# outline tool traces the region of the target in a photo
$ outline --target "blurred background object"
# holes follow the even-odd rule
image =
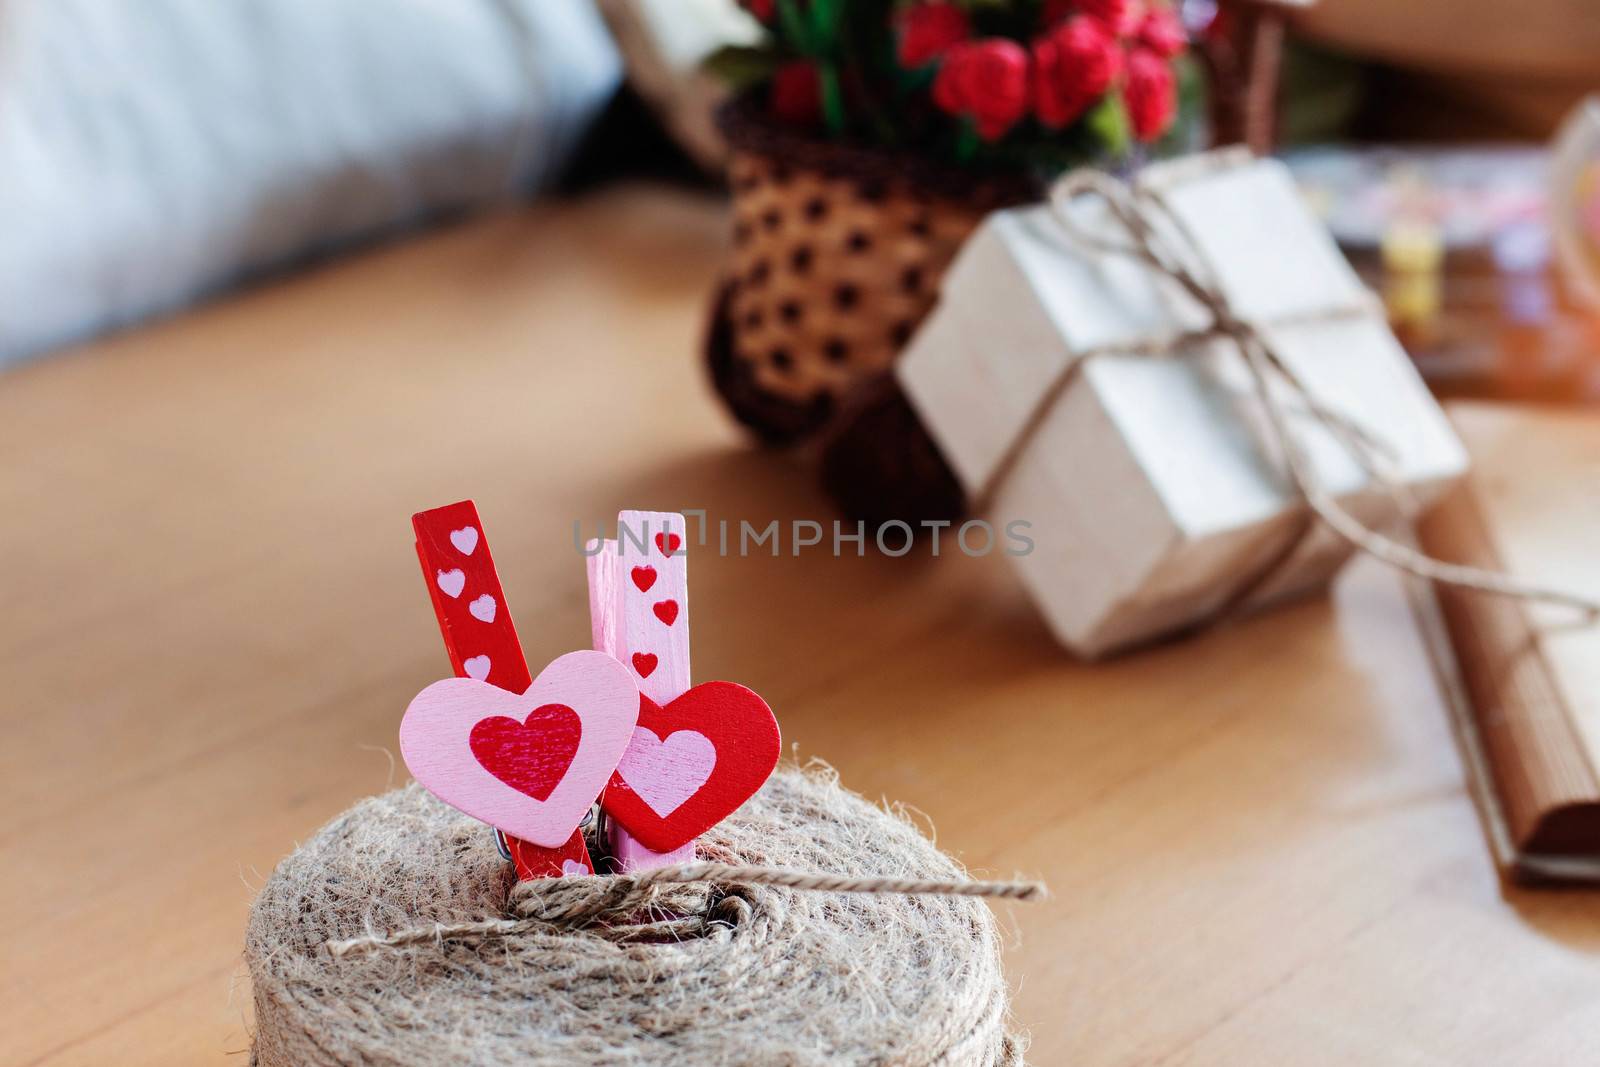
[[[1600,15],[1592,0],[1438,0],[1326,0],[1296,15],[1292,23],[1298,37],[1366,63],[1370,89],[1356,129],[1371,138],[1441,139],[1498,138],[1546,139],[1580,98],[1600,86]]]
[[[1086,160],[1129,169],[1151,156],[1243,139],[1259,150],[1286,143],[1296,172],[1370,282],[1387,297],[1395,323],[1433,386],[1443,393],[1569,400],[1596,396],[1595,314],[1577,310],[1593,248],[1599,172],[1580,112],[1561,151],[1545,150],[1561,114],[1586,90],[1600,89],[1600,24],[1584,0],[1528,0],[1512,18],[1487,0],[1382,4],[1369,0],[1176,0],[1169,6],[1118,0],[806,0],[399,0],[379,7],[356,0],[56,0],[0,0],[0,365],[144,320],[252,280],[421,224],[546,190],[564,173],[568,189],[630,173],[701,181],[732,164],[733,248],[717,289],[707,353],[716,384],[737,416],[764,441],[796,441],[817,433],[841,412],[878,404],[886,426],[908,423],[894,398],[867,389],[935,299],[943,263],[984,210],[1036,196],[1049,175]],[[929,454],[916,442],[874,458],[884,471],[926,466]],[[742,94],[720,126],[714,113],[735,88]],[[875,482],[849,491],[863,501],[881,492]]]
[[[790,444],[823,432],[856,390],[888,369],[936,299],[943,272],[960,245],[990,210],[1038,198],[1050,177],[1077,165],[1129,166],[1151,152],[1190,148],[1198,96],[1186,55],[1187,35],[1178,10],[1164,2],[1002,0],[980,4],[932,0],[809,0],[744,0],[764,29],[757,46],[725,49],[711,60],[740,93],[722,114],[730,144],[734,250],[714,293],[706,357],[716,386],[733,414],[765,443]]]
[[[1574,293],[1592,311],[1600,314],[1600,94],[1595,94],[1576,107],[1559,132],[1553,150],[1549,185],[1553,233],[1566,277]]]
[[[706,59],[725,47],[754,45],[760,38],[760,27],[753,18],[731,0],[596,0],[626,60],[628,85],[647,103],[680,146],[706,173],[719,175],[727,159],[727,146],[715,122],[715,111],[728,95],[728,86],[704,67]]]
[[[208,0],[8,0],[0,5],[0,295],[0,364],[168,310],[255,274],[407,225],[546,186],[558,172],[620,81],[621,60],[590,0],[391,0],[281,0],[219,4]]]
[[[728,266],[714,293],[706,355],[714,382],[732,413],[764,443],[785,445],[807,438],[832,422],[842,402],[889,366],[937,297],[940,277],[964,241],[990,210],[1037,198],[1041,189],[1024,174],[993,174],[940,165],[912,154],[824,140],[771,122],[759,105],[746,99],[723,111],[723,126],[731,143],[730,178],[733,202],[733,243]]]
[[[1441,395],[1570,402],[1600,399],[1600,320],[1577,299],[1582,284],[1554,253],[1559,241],[1580,248],[1579,203],[1591,179],[1585,164],[1558,179],[1549,150],[1501,143],[1458,147],[1415,145],[1328,145],[1289,151],[1286,156],[1302,189],[1369,285],[1384,299],[1393,327],[1433,390]]]
[[[1197,31],[1198,53],[1204,65],[1209,85],[1209,113],[1212,143],[1221,145],[1243,143],[1260,155],[1269,152],[1277,140],[1278,122],[1277,96],[1283,59],[1286,23],[1291,13],[1310,7],[1314,0],[1186,0],[1181,6],[1186,24]]]

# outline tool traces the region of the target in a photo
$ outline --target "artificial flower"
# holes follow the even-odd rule
[[[1034,45],[1033,103],[1040,121],[1052,128],[1061,128],[1075,120],[1112,86],[1122,69],[1122,53],[1108,28],[1096,18],[1079,14],[1056,28]]]
[[[999,139],[1027,113],[1029,102],[1029,54],[1016,42],[1002,38],[987,38],[959,44],[947,51],[933,85],[933,97],[936,104],[947,112],[972,117],[981,138],[991,141]]]
[[[1185,30],[1177,15],[1168,8],[1152,8],[1143,15],[1133,36],[1138,46],[1153,52],[1164,58],[1172,58],[1183,52],[1187,43]]]
[[[1128,58],[1124,97],[1135,137],[1142,142],[1153,141],[1166,131],[1176,115],[1176,83],[1171,67],[1160,55],[1147,49],[1135,48]]]
[[[811,62],[800,60],[783,64],[774,71],[770,89],[770,107],[775,117],[790,124],[812,126],[819,122],[821,110],[820,81],[816,67]]]
[[[921,2],[903,10],[898,21],[899,32],[897,56],[901,67],[912,68],[924,66],[941,56],[953,46],[967,39],[971,32],[965,12],[954,4],[935,0],[935,2]]]

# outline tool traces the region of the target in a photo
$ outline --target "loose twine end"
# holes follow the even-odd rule
[[[436,923],[388,933],[325,942],[323,947],[334,958],[368,950],[518,936],[541,929],[581,927],[609,915],[629,915],[651,902],[659,886],[696,883],[763,885],[810,892],[957,896],[1032,902],[1049,898],[1046,885],[1036,881],[941,880],[882,877],[853,877],[784,869],[701,862],[650,869],[622,875],[554,878],[519,882],[512,890],[507,906],[518,918],[447,924]]]

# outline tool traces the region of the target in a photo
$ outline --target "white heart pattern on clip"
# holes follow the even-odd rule
[[[479,542],[479,532],[475,527],[470,526],[451,531],[449,537],[451,544],[464,556],[472,555]]]
[[[488,594],[483,594],[469,604],[468,609],[471,615],[477,619],[487,624],[494,623],[497,611],[497,604],[494,597]]]
[[[436,573],[436,584],[440,590],[453,599],[460,597],[465,585],[466,577],[462,569],[454,569],[447,571],[441,570]]]

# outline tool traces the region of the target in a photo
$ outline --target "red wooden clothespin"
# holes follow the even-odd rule
[[[588,564],[592,629],[596,649],[613,655],[632,671],[641,693],[639,722],[602,798],[612,856],[617,869],[627,871],[694,860],[696,838],[729,815],[758,790],[776,765],[781,745],[777,722],[765,702],[750,689],[728,682],[709,682],[691,688],[684,517],[677,513],[625,511],[618,516],[618,539],[592,544]]]
[[[533,683],[474,503],[468,500],[418,513],[412,517],[418,557],[451,663],[457,676],[473,678],[520,695]],[[560,848],[546,848],[496,831],[516,865],[520,879],[592,873],[593,867],[580,827]]]

